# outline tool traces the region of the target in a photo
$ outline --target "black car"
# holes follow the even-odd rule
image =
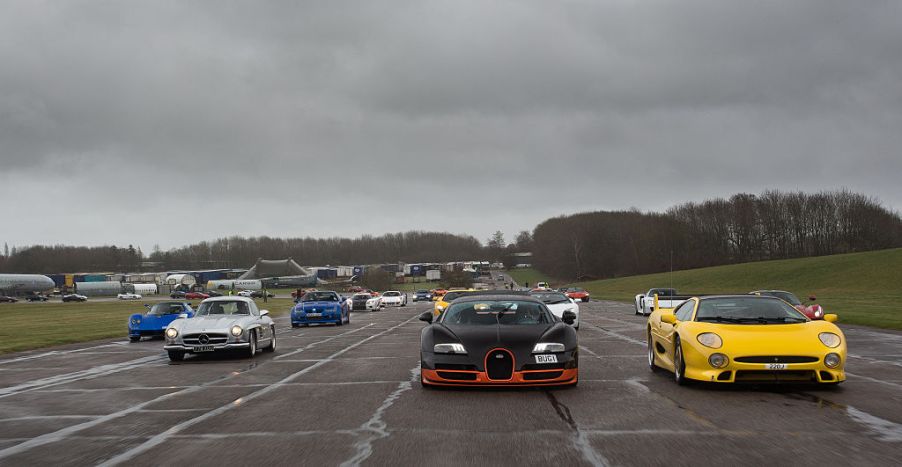
[[[49,300],[47,296],[36,294],[32,295],[28,295],[24,298],[29,302],[45,302]]]
[[[421,333],[421,382],[423,387],[440,386],[575,386],[578,381],[578,340],[576,331],[570,326],[576,319],[575,313],[565,312],[562,319],[557,319],[541,301],[522,294],[506,294],[502,291],[491,294],[482,293],[464,296],[454,300],[434,323],[432,310],[424,313],[419,318],[429,323]]]
[[[68,294],[63,296],[62,297],[62,301],[65,302],[83,302],[87,301],[88,297],[83,295],[77,294]]]
[[[0,295],[0,303],[15,303],[19,300],[15,298],[10,296],[6,296]]]
[[[170,298],[175,299],[184,299],[187,292],[175,290],[177,291],[172,291],[171,295],[170,293]]]
[[[210,290],[203,292],[209,296],[207,297],[216,297],[223,296],[223,294],[219,292],[211,290]]]
[[[250,295],[251,298],[263,298],[264,296],[264,292],[262,291],[256,290],[258,291],[253,291]],[[265,294],[267,298],[273,298],[275,294],[268,292],[265,293]]]

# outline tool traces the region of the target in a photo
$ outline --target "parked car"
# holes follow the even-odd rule
[[[262,345],[264,351],[272,352],[276,350],[276,328],[267,310],[260,310],[252,299],[245,297],[216,297],[206,299],[201,302],[193,317],[176,319],[169,324],[164,333],[166,340],[164,347],[172,361],[181,361],[187,353],[200,353],[241,350],[250,359],[257,353],[258,347]]]
[[[250,290],[244,290],[237,292],[236,296],[251,298],[254,292],[255,291]]]
[[[816,320],[823,319],[825,314],[823,308],[819,305],[815,303],[808,305],[803,304],[797,296],[790,292],[778,290],[760,290],[751,292],[748,294],[755,295],[759,295],[775,297],[783,300],[787,302],[799,311],[806,315],[809,319]],[[812,295],[808,298],[812,302],[816,302],[816,297]]]
[[[142,298],[143,297],[139,294],[133,293],[121,293],[117,295],[117,299],[122,300],[138,300]]]
[[[224,294],[217,291],[212,290],[208,290],[203,293],[207,294],[210,297],[217,297],[224,296]]]
[[[170,298],[177,299],[184,299],[186,294],[186,292],[177,290],[172,292],[170,295]]]
[[[266,298],[273,298],[274,294],[270,292],[257,291],[253,291],[250,295],[251,298],[263,298],[265,293]]]
[[[0,295],[0,303],[15,303],[19,300],[15,298],[10,296]]]
[[[211,297],[207,294],[202,292],[188,292],[184,294],[184,299],[191,300],[197,299],[202,300],[206,299]]]
[[[176,301],[166,301],[157,303],[152,306],[146,304],[144,305],[148,310],[144,313],[137,313],[130,316],[128,323],[128,337],[131,342],[137,342],[143,337],[162,337],[169,324],[183,314],[187,317],[191,317],[195,314],[189,303]]]
[[[407,305],[408,298],[406,294],[399,291],[385,291],[382,295],[382,306],[388,306],[403,307]]]
[[[291,311],[291,327],[305,326],[317,323],[333,323],[339,326],[350,323],[350,315],[351,307],[350,303],[334,291],[314,291],[303,295]]]
[[[62,302],[84,302],[88,300],[87,296],[79,294],[67,294],[62,296]]]
[[[25,296],[26,301],[31,302],[45,302],[49,300],[49,297],[39,294],[33,294]]]
[[[416,290],[413,300],[414,302],[423,301],[432,301],[432,295],[427,289]]]

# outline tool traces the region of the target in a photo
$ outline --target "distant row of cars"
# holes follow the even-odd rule
[[[84,295],[76,294],[65,294],[61,296],[61,302],[80,302],[87,301],[88,297]],[[50,300],[49,296],[38,294],[24,295],[24,300],[31,302],[45,302]],[[20,299],[10,296],[0,295],[0,303],[17,303]]]

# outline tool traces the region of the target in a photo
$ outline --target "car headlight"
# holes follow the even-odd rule
[[[722,347],[723,342],[720,336],[714,333],[702,333],[697,336],[698,342],[707,347],[717,349]]]
[[[236,325],[235,325],[231,328],[230,332],[232,336],[237,337],[241,335],[243,331],[243,330],[240,326]]]
[[[167,328],[165,332],[166,336],[170,339],[175,339],[178,335],[178,330],[174,328]]]
[[[824,363],[827,367],[832,368],[837,368],[841,363],[841,359],[839,355],[835,353],[830,353],[825,356]]]
[[[715,368],[722,368],[726,366],[729,362],[729,358],[725,355],[721,353],[714,353],[709,356],[708,361],[711,366]]]
[[[841,338],[836,334],[828,332],[823,332],[818,335],[819,340],[826,346],[832,348],[839,346],[841,342]]]
[[[463,345],[459,343],[446,343],[444,344],[435,344],[434,349],[434,353],[457,354],[465,354],[467,353]]]
[[[537,343],[534,347],[532,353],[549,353],[564,352],[565,348],[564,344],[558,343]]]
[[[132,320],[131,318],[131,323],[136,325],[139,324],[140,324],[141,320],[138,318],[133,318]]]

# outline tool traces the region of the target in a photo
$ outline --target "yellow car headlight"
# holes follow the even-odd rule
[[[178,331],[174,328],[167,328],[165,332],[166,336],[170,339],[175,339],[178,335]]]
[[[826,346],[832,348],[838,347],[841,342],[841,338],[836,334],[829,332],[823,332],[818,335],[819,340]]]
[[[707,332],[707,333],[698,334],[697,338],[698,342],[707,347],[717,349],[722,347],[723,343],[721,337],[714,333]]]

